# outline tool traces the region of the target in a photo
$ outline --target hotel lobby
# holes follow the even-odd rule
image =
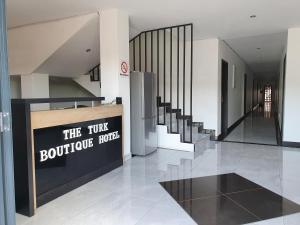
[[[300,25],[299,2],[292,0],[245,0],[241,2],[234,0],[165,1],[115,0],[84,1],[80,0],[39,2],[35,0],[0,0],[0,225],[209,225],[300,225],[300,134],[299,103]]]

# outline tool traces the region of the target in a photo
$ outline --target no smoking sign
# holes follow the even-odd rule
[[[122,62],[121,60],[120,67],[120,75],[127,76],[129,75],[129,69],[128,62],[123,60]]]

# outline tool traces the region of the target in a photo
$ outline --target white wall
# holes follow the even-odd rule
[[[21,77],[19,76],[10,76],[10,80],[11,92],[11,98],[15,98],[16,99],[21,98]]]
[[[32,74],[28,75],[22,75],[21,78],[21,97],[24,98],[49,98],[49,75],[47,74]],[[42,104],[33,104],[31,105],[31,109],[32,111],[43,110],[48,110],[50,106],[49,103],[44,103]]]
[[[219,44],[219,94],[218,92],[219,111],[218,115],[219,121],[219,128],[217,134],[221,134],[220,133],[221,120],[220,122],[221,114],[221,72],[221,67],[222,59],[229,63],[228,81],[228,128],[232,125],[244,115],[244,75],[247,74],[247,108],[249,110],[251,110],[252,96],[252,90],[253,74],[252,72],[241,58],[223,41],[220,41]],[[233,68],[235,65],[235,88],[233,88]]]
[[[205,127],[211,129],[218,130],[218,92],[219,84],[218,64],[219,60],[218,56],[219,52],[219,39],[208,39],[206,40],[200,40],[194,41],[194,52],[193,91],[193,111],[194,121],[203,122]]]
[[[98,81],[91,81],[89,75],[81,75],[73,79],[76,83],[84,88],[94,95],[94,96],[99,97],[101,96],[100,82]]]
[[[299,68],[300,62],[300,28],[292,28],[288,30],[287,56],[286,69],[285,92],[284,117],[283,137],[283,141],[292,142],[300,142],[300,116],[299,118],[300,110],[299,98],[300,94],[300,66]]]

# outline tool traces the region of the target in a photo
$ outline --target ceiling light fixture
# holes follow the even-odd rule
[[[261,48],[257,48],[257,50],[261,50]]]
[[[251,15],[250,18],[253,19],[257,17],[256,15]]]

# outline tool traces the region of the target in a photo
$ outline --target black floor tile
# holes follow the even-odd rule
[[[199,225],[220,225],[218,224],[227,225],[248,223],[268,219],[300,212],[300,207],[299,205],[272,192],[255,183],[248,180],[234,173],[220,175],[186,179],[161,182],[161,184],[165,189],[185,210]]]
[[[211,176],[207,177],[195,178],[179,180],[163,182],[160,183],[164,188],[176,201],[180,201],[201,198],[211,196],[216,196],[221,194],[218,190],[218,178],[214,176]]]
[[[263,188],[261,186],[255,183],[236,174],[232,173],[228,174],[226,174],[220,175],[218,177],[219,182],[218,183],[218,188],[221,192],[225,194],[228,193],[238,192],[247,190]]]
[[[300,207],[299,205],[272,192],[266,189],[259,190],[255,190],[237,193],[230,194],[226,195],[237,203],[244,207],[257,216],[262,219],[269,219],[282,216],[300,212]]]
[[[232,173],[230,174],[226,174],[215,176],[208,176],[204,177],[187,179],[171,181],[161,182],[161,184],[175,200],[179,201],[186,200],[194,199],[211,196],[215,196],[219,195],[223,193],[230,193],[248,190],[262,188],[262,187],[236,174]]]
[[[179,203],[182,207],[194,220],[197,224],[202,225],[235,225],[254,222],[258,221],[258,218],[253,215],[237,205],[231,200],[225,196],[214,196],[216,197],[211,197],[199,199],[180,202]]]

